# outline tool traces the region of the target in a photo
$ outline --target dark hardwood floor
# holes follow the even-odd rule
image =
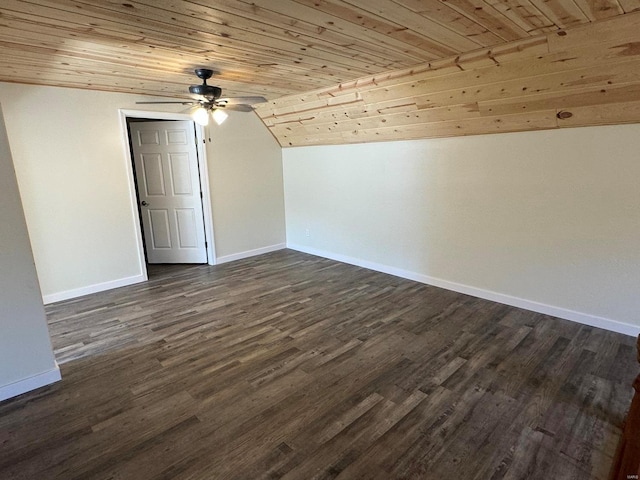
[[[52,338],[63,377],[62,382],[0,404],[0,479],[9,479],[403,479],[606,479],[631,393],[631,383],[636,374],[635,339],[288,250],[218,266],[169,266],[150,269],[151,279],[145,283],[47,306]]]

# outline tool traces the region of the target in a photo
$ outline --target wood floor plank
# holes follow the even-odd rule
[[[149,266],[149,282],[48,305],[47,312],[53,344],[64,380],[0,404],[0,478],[5,479],[306,479],[426,479],[435,478],[520,479],[604,479],[607,473],[632,392],[630,386],[637,371],[633,338],[308,255],[285,250],[217,266],[181,265]]]

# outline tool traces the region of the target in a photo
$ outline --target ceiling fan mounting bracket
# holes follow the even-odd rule
[[[206,80],[210,78],[211,78],[214,73],[214,71],[210,69],[202,68],[197,68],[199,69],[195,69],[196,76],[204,81],[205,86],[206,84]]]

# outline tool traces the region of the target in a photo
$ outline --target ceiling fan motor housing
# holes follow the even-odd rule
[[[222,92],[221,88],[214,86],[204,84],[202,85],[193,85],[189,87],[189,91],[191,94],[204,96],[209,99],[216,99],[220,97]]]

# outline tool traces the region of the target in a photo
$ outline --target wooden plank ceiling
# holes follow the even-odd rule
[[[258,107],[257,112],[282,146],[319,145],[412,139],[640,122],[640,11],[601,22],[556,32],[427,63],[417,67],[362,78],[317,91],[280,98]]]
[[[275,102],[258,111],[283,145],[350,142],[349,134],[338,137],[323,128],[310,132],[299,118],[299,131],[281,130],[281,108],[314,98],[331,105],[334,92],[362,77],[372,79],[381,74],[406,84],[408,74],[441,68],[458,58],[492,57],[491,48],[511,58],[520,50],[530,56],[549,52],[549,45],[539,39],[558,38],[556,32],[586,24],[597,26],[607,18],[637,18],[640,0],[225,0],[33,0],[1,0],[0,5],[0,81],[82,88],[166,97],[183,97],[189,84],[198,83],[192,72],[195,67],[210,67],[218,72],[212,83],[222,87],[225,95],[263,95]],[[343,109],[339,119],[353,120],[352,112]],[[320,122],[337,112],[323,109]],[[373,122],[384,123],[395,120],[372,116]],[[352,88],[349,93],[363,98],[361,90]],[[469,76],[456,79],[474,85]],[[424,137],[414,132],[406,138]],[[318,134],[330,133],[330,141]],[[390,100],[374,98],[373,103]]]

